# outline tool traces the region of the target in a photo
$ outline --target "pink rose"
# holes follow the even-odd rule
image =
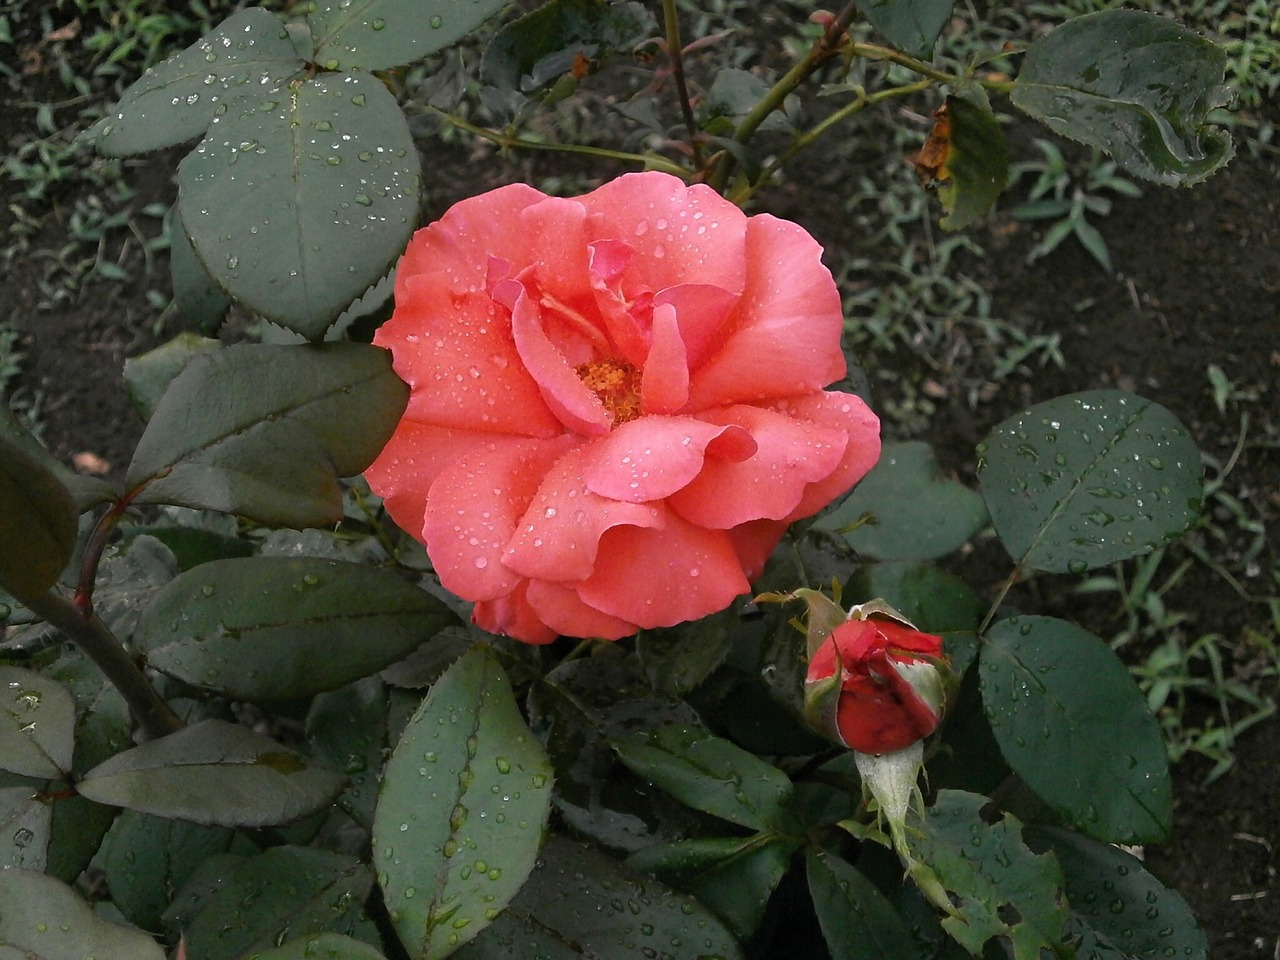
[[[812,514],[851,488],[875,463],[880,447],[878,420],[858,397],[821,388],[844,375],[841,300],[816,242],[797,225],[766,215],[748,217],[709,188],[652,172],[625,175],[577,199],[551,198],[526,185],[511,185],[461,202],[414,236],[397,270],[395,311],[373,340],[392,351],[395,371],[412,387],[408,410],[366,477],[398,524],[423,542],[444,587],[475,603],[473,618],[481,628],[538,644],[563,635],[617,639],[644,628],[674,625],[718,611],[747,590],[789,523]]]

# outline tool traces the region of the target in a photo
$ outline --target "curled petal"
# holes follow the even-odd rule
[[[612,528],[602,537],[594,574],[577,587],[578,594],[588,605],[646,629],[695,620],[725,608],[732,600],[750,589],[730,538],[722,531],[705,530],[688,523],[669,513],[661,530],[623,526]]]
[[[588,211],[588,230],[594,239],[619,239],[631,246],[636,254],[621,279],[625,296],[632,298],[641,290],[656,292],[683,283],[711,284],[736,294],[743,290],[748,266],[744,248],[748,219],[739,208],[705,185],[687,185],[675,176],[650,172],[620,176],[581,198]]]
[[[528,602],[543,623],[563,634],[572,636],[614,640],[634,634],[639,629],[637,625],[605,613],[583,602],[573,587],[542,581],[530,581],[527,593]]]
[[[725,529],[758,519],[782,520],[795,512],[809,486],[827,478],[840,464],[849,439],[844,431],[823,426],[775,411],[746,404],[702,413],[700,417],[715,423],[736,424],[751,436],[758,448],[753,456],[739,461],[710,460],[696,478],[670,496],[670,505],[686,519],[704,526]]]
[[[585,436],[598,436],[608,432],[613,420],[598,397],[586,387],[566,358],[547,336],[542,326],[539,308],[523,289],[516,298],[512,312],[512,329],[515,345],[524,366],[536,382],[546,405],[567,428]]]
[[[479,601],[474,605],[472,619],[478,627],[494,634],[513,637],[527,643],[538,644],[552,643],[560,634],[545,623],[537,612],[527,601],[526,594],[529,583],[523,580],[510,592],[491,600]]]
[[[721,344],[692,375],[690,403],[696,409],[796,395],[820,389],[844,376],[847,367],[839,344],[844,319],[839,294],[829,271],[821,264],[821,247],[800,226],[762,214],[751,218],[746,233],[747,286],[725,327]]]
[[[491,600],[512,591],[521,577],[503,563],[503,552],[528,504],[532,501],[543,475],[575,444],[574,438],[564,436],[549,440],[499,438],[473,449],[440,474],[430,491],[424,527],[427,551],[444,588],[472,600]]]
[[[537,492],[520,518],[503,554],[503,564],[525,576],[553,581],[579,581],[589,577],[594,567],[601,538],[607,530],[620,525],[657,527],[663,524],[663,514],[653,506],[606,498],[588,489],[583,480],[584,466],[595,444],[571,451],[555,463],[540,480]]]
[[[583,477],[587,488],[603,497],[636,503],[655,501],[671,495],[693,480],[702,469],[707,456],[741,459],[755,453],[755,444],[747,432],[733,425],[710,424],[690,417],[643,417],[620,425],[607,436],[593,443],[586,454]]]
[[[652,341],[643,369],[641,394],[643,411],[647,414],[671,414],[680,410],[688,400],[689,376],[688,360],[674,308],[669,304],[654,307]]]
[[[845,493],[867,474],[879,459],[881,448],[879,420],[861,399],[853,395],[836,392],[819,392],[774,403],[772,408],[789,416],[807,421],[821,428],[834,429],[846,433],[848,440],[839,464],[825,477],[808,485],[799,503],[785,519],[795,521],[812,515]]]

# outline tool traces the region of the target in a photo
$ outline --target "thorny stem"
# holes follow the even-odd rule
[[[733,141],[742,144],[747,143],[762,123],[784,103],[785,99],[823,64],[840,50],[847,29],[857,12],[856,4],[851,1],[828,23],[821,37],[815,42],[806,55],[781,78],[741,122],[733,133]],[[724,153],[708,182],[720,192],[724,192],[734,168],[733,154]]]
[[[728,196],[731,201],[741,206],[769,183],[772,178],[793,156],[813,143],[830,129],[849,117],[868,107],[894,97],[907,95],[925,90],[934,84],[932,80],[924,79],[914,83],[877,92],[868,96],[860,87],[853,101],[836,111],[808,130],[796,137],[792,144],[769,163],[755,181],[741,186]]]
[[[183,727],[182,722],[163,700],[119,641],[101,619],[91,613],[83,612],[76,603],[52,590],[40,596],[20,598],[24,606],[61,631],[88,656],[122,695],[146,739],[154,739],[175,732]]]
[[[701,172],[704,164],[697,126],[693,113],[683,66],[683,52],[675,0],[663,0],[663,13],[665,28],[667,53],[672,77],[675,83],[683,119],[689,136],[695,169]]]
[[[521,138],[478,126],[434,106],[428,106],[430,110],[447,122],[458,128],[506,149],[514,148],[579,154],[638,164],[647,169],[661,170],[688,180],[690,173],[686,167],[655,154],[640,154],[575,144],[545,143]]]
[[[100,560],[110,536],[130,502],[131,495],[114,502],[111,507],[98,521],[88,539],[82,556],[79,575],[73,601],[74,606],[86,620],[93,619],[93,591]]]

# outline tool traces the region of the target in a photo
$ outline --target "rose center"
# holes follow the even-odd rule
[[[641,375],[635,366],[626,360],[611,358],[586,362],[576,366],[575,371],[586,387],[599,398],[611,416],[614,427],[637,418],[641,415],[640,387]]]

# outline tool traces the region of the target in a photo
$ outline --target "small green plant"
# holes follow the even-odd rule
[[[1039,137],[1035,141],[1042,155],[1041,159],[1014,165],[1011,169],[1011,182],[1028,175],[1035,177],[1026,201],[1012,210],[1014,218],[1029,221],[1051,220],[1055,222],[1028,255],[1028,261],[1032,262],[1049,254],[1072,235],[1104,270],[1113,271],[1109,250],[1102,234],[1088,219],[1090,213],[1104,218],[1111,213],[1112,201],[1104,191],[1132,198],[1140,197],[1142,192],[1137,185],[1119,174],[1117,163],[1104,159],[1100,151],[1093,150],[1087,165],[1082,167],[1071,164],[1056,145]]]

